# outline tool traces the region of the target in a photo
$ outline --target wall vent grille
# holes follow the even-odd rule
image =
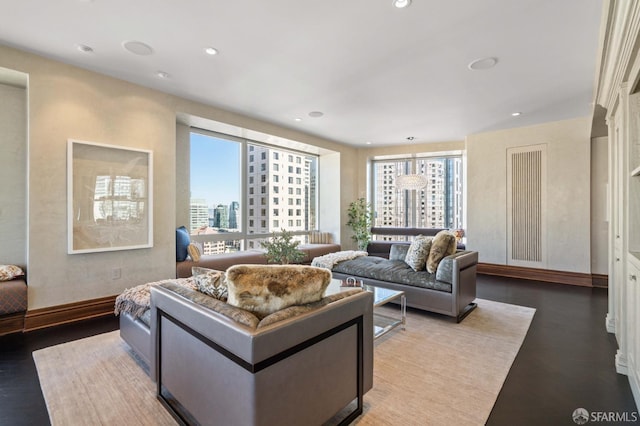
[[[507,237],[508,245],[508,264],[522,266],[544,267],[545,263],[546,239],[546,210],[545,206],[546,198],[546,145],[531,146],[508,149],[508,198],[507,203],[508,233]]]

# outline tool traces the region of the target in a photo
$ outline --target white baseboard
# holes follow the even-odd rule
[[[615,318],[609,313],[608,312],[605,319],[605,323],[606,329],[608,333],[615,333]]]
[[[639,369],[637,367],[636,369],[632,362],[628,369],[628,378],[634,399],[637,407],[640,407],[640,378],[638,374]]]
[[[626,354],[622,352],[618,349],[618,350],[615,357],[615,362],[616,372],[619,374],[627,375],[628,377],[628,365],[627,361]]]

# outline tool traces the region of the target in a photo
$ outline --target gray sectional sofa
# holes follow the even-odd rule
[[[328,294],[318,302],[286,308],[260,319],[250,312],[232,306],[189,287],[188,278],[163,281],[150,286],[150,308],[142,315],[135,318],[129,313],[120,313],[120,336],[147,365],[149,375],[157,384],[159,398],[176,419],[183,424],[266,425],[297,424],[323,424],[340,412],[339,424],[349,424],[363,411],[363,396],[373,385],[373,302],[371,293],[357,289],[342,289]]]
[[[390,245],[389,259],[377,256],[365,256],[340,262],[333,266],[332,271],[333,277],[339,279],[354,277],[367,284],[405,292],[407,306],[454,317],[459,322],[465,318],[476,306],[476,272],[478,260],[478,253],[474,251],[458,250],[455,254],[445,257],[439,264],[436,272],[432,274],[424,270],[415,272],[404,260],[410,244],[396,243]]]
[[[269,317],[265,317],[255,327],[249,322],[232,321],[223,311],[215,306],[224,303],[211,299],[205,306],[173,288],[161,286],[152,288],[151,337],[155,343],[155,365],[159,395],[166,405],[180,420],[190,424],[244,425],[323,424],[355,400],[357,406],[340,424],[349,424],[363,411],[363,394],[373,386],[373,305],[371,292],[362,291],[343,297],[335,293],[327,302],[305,312],[263,326]]]

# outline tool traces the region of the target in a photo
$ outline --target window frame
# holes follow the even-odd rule
[[[202,242],[213,242],[233,240],[239,241],[240,250],[245,250],[250,247],[249,241],[258,242],[272,236],[271,232],[249,233],[250,221],[256,223],[264,223],[268,217],[256,217],[249,219],[247,212],[258,204],[261,208],[265,205],[262,198],[260,203],[254,201],[249,192],[249,175],[253,173],[261,173],[257,169],[249,165],[249,153],[255,152],[255,146],[262,147],[271,150],[276,150],[280,152],[271,151],[265,158],[271,158],[275,161],[284,162],[284,157],[291,162],[296,158],[300,158],[300,162],[307,157],[314,157],[317,165],[320,161],[320,155],[291,148],[257,141],[195,127],[189,127],[189,134],[194,133],[215,138],[238,143],[240,147],[240,165],[239,169],[240,179],[239,209],[241,218],[238,232],[225,232],[213,234],[191,235],[192,240]],[[315,217],[315,225],[312,229],[292,231],[293,236],[301,238],[303,242],[310,233],[318,230],[317,226],[320,221],[320,205],[319,188],[316,187],[313,201],[309,200],[309,206],[314,206],[315,212],[308,212]],[[320,182],[319,167],[315,167],[315,181]],[[266,159],[259,161],[254,161],[255,164],[262,164],[261,168],[264,168]],[[280,225],[284,225],[284,220],[288,219],[281,216],[278,219]],[[188,181],[191,186],[191,176]],[[281,179],[274,179],[275,183]],[[191,200],[189,199],[189,212]],[[290,218],[289,223],[294,219]]]
[[[432,186],[440,186],[434,183],[435,175],[423,173],[428,180],[424,196],[418,196],[419,191],[409,191],[409,199],[401,200],[408,203],[408,208],[405,207],[404,225],[392,224],[396,218],[384,216],[384,212],[379,212],[377,206],[391,204],[395,199],[396,195],[388,196],[384,195],[377,205],[376,188],[378,184],[376,177],[377,164],[383,165],[378,169],[382,174],[378,180],[382,184],[391,184],[393,180],[390,176],[394,177],[398,175],[396,168],[387,163],[405,162],[405,173],[415,173],[419,160],[435,160],[457,158],[460,162],[460,210],[458,226],[454,224],[451,228],[464,228],[466,224],[466,157],[464,151],[435,152],[374,157],[370,162],[368,181],[369,199],[373,208],[375,217],[373,226],[382,227],[395,227],[399,226],[412,227],[430,227],[422,224],[418,225],[418,217],[421,211],[425,212],[433,210],[435,206],[427,205],[426,200],[433,198],[426,193]],[[451,188],[454,192],[449,196],[456,196],[455,188]],[[444,223],[443,228],[449,228],[448,224]],[[445,209],[448,207],[445,200]]]

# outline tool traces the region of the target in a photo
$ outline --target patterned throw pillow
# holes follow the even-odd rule
[[[201,292],[221,301],[227,301],[228,293],[227,284],[225,276],[225,272],[199,267],[192,267],[192,272],[196,285],[197,289]]]
[[[438,233],[434,238],[429,254],[426,267],[428,272],[432,273],[436,272],[439,262],[445,257],[454,254],[456,251],[457,244],[455,235],[449,231],[443,230]]]
[[[0,265],[0,281],[8,281],[13,279],[17,277],[23,276],[24,274],[23,270],[19,267],[14,265]]]
[[[404,261],[415,271],[424,270],[431,247],[432,243],[432,237],[426,237],[419,234],[412,242],[408,250]]]

